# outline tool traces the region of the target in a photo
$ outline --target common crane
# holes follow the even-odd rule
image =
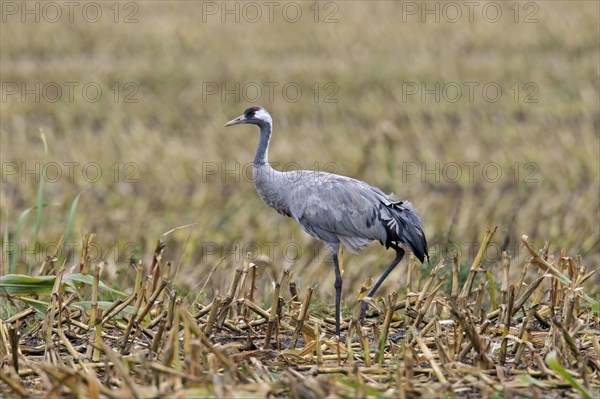
[[[422,263],[428,255],[427,243],[421,220],[410,202],[402,201],[391,195],[387,195],[379,189],[359,180],[335,174],[305,170],[282,172],[273,169],[268,162],[268,148],[272,132],[272,117],[263,107],[255,106],[246,109],[242,115],[226,123],[224,127],[242,124],[254,124],[260,128],[260,137],[253,165],[253,176],[257,192],[264,202],[281,214],[295,219],[308,234],[325,242],[332,255],[335,275],[335,304],[336,334],[340,336],[340,307],[342,284],[343,283],[338,260],[340,242],[355,254],[371,242],[376,240],[386,247],[395,249],[395,257],[368,294],[372,297],[385,279],[401,260],[406,252],[400,245],[410,249]],[[367,304],[362,304],[361,320],[365,315]]]

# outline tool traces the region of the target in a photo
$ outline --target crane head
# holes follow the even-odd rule
[[[272,119],[269,113],[263,108],[259,106],[253,106],[246,109],[243,114],[236,118],[235,118],[224,125],[225,127],[230,126],[241,124],[256,124],[254,125],[272,124]]]

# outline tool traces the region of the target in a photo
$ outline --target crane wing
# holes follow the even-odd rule
[[[344,176],[310,171],[297,171],[290,182],[289,201],[291,214],[308,233],[327,242],[340,242],[353,252],[358,252],[371,241],[377,240],[387,247],[393,242],[404,242],[421,260],[427,251],[425,239],[419,219],[410,203],[401,201],[364,182]]]

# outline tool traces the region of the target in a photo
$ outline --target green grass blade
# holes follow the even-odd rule
[[[36,299],[30,298],[23,296],[22,297],[18,297],[18,299],[29,304],[31,306],[42,315],[46,314],[50,303]]]
[[[3,265],[6,260],[6,263],[10,263],[8,256],[9,237],[8,224],[6,223],[4,224],[3,239],[3,252],[1,256],[2,256],[2,263]],[[3,266],[1,269],[0,270],[3,270]],[[8,220],[8,215],[6,217]]]
[[[589,399],[593,398],[591,394],[586,390],[584,386],[580,383],[566,370],[562,367],[558,361],[556,351],[552,351],[546,358],[546,362],[550,369],[557,373],[569,383],[572,387],[580,392],[584,398]]]
[[[43,276],[35,277],[24,275],[13,274],[0,277],[0,295],[46,295],[51,295],[54,285],[56,277],[54,276]]]
[[[91,275],[75,274],[67,275],[66,282],[70,285],[74,287],[78,283],[80,284],[93,285],[93,276]],[[99,281],[99,288],[121,297],[125,298],[129,296],[125,293],[107,286],[101,281]]]
[[[92,305],[92,301],[80,301],[78,302],[73,302],[68,306],[73,307],[81,307],[85,309],[90,309]],[[98,301],[97,303],[99,307],[106,308],[110,307],[114,304],[113,302],[105,301]],[[126,313],[131,314],[135,311],[134,306],[126,306],[126,307],[122,309],[122,312]]]
[[[42,205],[44,186],[45,181],[43,177],[40,177],[40,181],[38,186],[37,201],[37,213],[35,233],[34,239],[34,243],[37,243],[42,221],[43,206]],[[48,148],[47,141],[42,129],[40,129],[40,134],[44,147],[44,162],[46,162],[48,157]]]
[[[63,247],[62,245],[61,254],[64,249],[67,242],[68,244],[71,233],[75,215],[79,199],[82,193],[81,191],[75,198],[72,203],[71,206],[69,214],[66,228],[64,236]]]
[[[13,242],[16,246],[15,252],[14,253],[10,260],[9,267],[9,274],[14,274],[15,270],[16,262],[18,258],[20,250],[20,241],[19,243],[21,231],[24,224],[30,211],[35,208],[28,208],[20,214],[19,218],[17,222],[16,229]]]
[[[492,275],[490,271],[486,271],[486,275],[488,283],[490,294],[490,299],[492,307],[492,310],[496,310],[498,308],[496,296],[496,287],[493,276]]]
[[[16,274],[5,275],[0,277],[0,295],[4,294],[17,295],[51,295],[55,282],[56,276],[32,276]],[[61,291],[70,286],[75,292],[83,285],[93,285],[93,276],[78,274],[65,275],[65,276],[60,288]],[[99,281],[99,288],[124,298],[128,295],[120,291],[111,288]]]

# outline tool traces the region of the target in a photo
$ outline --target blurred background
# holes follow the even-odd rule
[[[259,133],[254,125],[223,129],[223,124],[256,103],[266,107],[275,120],[269,158],[276,169],[318,169],[356,177],[413,202],[422,214],[433,261],[460,251],[465,268],[470,265],[488,226],[498,226],[483,264],[499,277],[501,250],[510,251],[517,274],[528,259],[519,239],[525,233],[538,248],[550,240],[550,254],[581,255],[589,270],[600,262],[599,3],[586,1],[504,2],[277,2],[82,2],[62,3],[2,1],[1,68],[2,91],[0,131],[2,167],[1,219],[4,242],[2,272],[6,274],[11,255],[17,272],[35,271],[65,232],[72,204],[78,198],[68,238],[69,265],[78,262],[83,233],[96,233],[91,255],[107,262],[109,275],[133,277],[128,263],[133,256],[149,264],[157,240],[170,229],[188,225],[167,235],[165,258],[175,261],[178,271],[175,283],[180,289],[211,296],[227,287],[232,271],[248,252],[278,280],[283,266],[293,264],[302,287],[319,283],[318,292],[326,298],[332,297],[333,274],[327,266],[327,252],[291,219],[282,217],[261,202],[252,184],[251,165]],[[345,297],[353,296],[366,276],[378,277],[393,255],[375,243],[359,255],[345,256]],[[400,270],[387,280],[388,290],[405,282]],[[39,210],[35,209],[43,180],[41,226],[35,235]],[[48,143],[46,156],[41,131]]]

